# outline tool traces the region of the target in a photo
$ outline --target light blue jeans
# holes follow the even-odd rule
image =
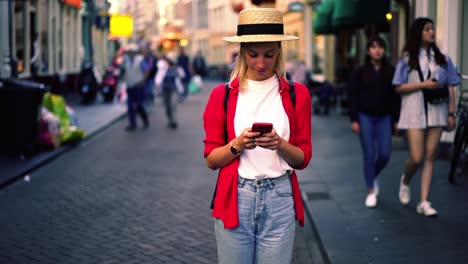
[[[225,229],[222,221],[218,219],[215,220],[215,230],[218,252],[218,262],[224,264],[252,264],[250,263],[286,264],[291,262],[295,232],[295,214],[291,183],[289,177],[289,173],[280,177],[272,179],[254,180],[249,180],[239,177],[238,182],[238,202],[239,226],[233,229]]]

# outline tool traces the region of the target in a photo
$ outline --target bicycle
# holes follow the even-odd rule
[[[464,158],[461,157],[465,155],[465,151],[468,145],[468,90],[463,90],[463,85],[461,85],[460,92],[461,90],[460,97],[458,102],[457,113],[458,120],[453,145],[453,154],[452,158],[449,172],[448,177],[449,183],[456,184],[456,178],[457,174],[462,174],[468,162],[463,162]],[[459,74],[462,80],[468,80],[468,75],[463,75]],[[461,158],[462,162],[460,168],[458,164]]]

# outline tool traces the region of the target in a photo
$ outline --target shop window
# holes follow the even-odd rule
[[[59,21],[57,26],[58,28],[58,50],[57,48],[58,54],[58,70],[63,70],[64,62],[63,54],[64,40],[63,32],[64,24],[64,15],[65,17],[64,10],[64,6],[62,5],[60,5],[59,10]]]
[[[39,35],[38,10],[38,3],[36,0],[32,0],[31,2],[29,18],[30,26],[29,38],[30,60],[30,67],[31,75],[35,76],[38,72],[40,67],[40,50]]]
[[[49,61],[48,63],[49,55],[49,44],[50,42],[48,34],[48,21],[51,14],[50,14],[47,1],[41,1],[39,13],[40,13],[39,28],[38,30],[39,34],[39,58],[38,65],[40,73],[47,73],[49,70]]]
[[[14,34],[15,34],[14,50],[15,54],[14,54],[16,61],[16,71],[19,73],[23,73],[25,70],[27,61],[30,60],[26,58],[26,17],[25,10],[26,2],[18,1],[14,1],[14,26],[15,30]]]

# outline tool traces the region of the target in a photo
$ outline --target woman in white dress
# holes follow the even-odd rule
[[[451,58],[441,53],[435,42],[435,33],[433,21],[428,18],[418,18],[413,23],[411,27],[408,41],[404,49],[403,58],[399,61],[394,74],[393,83],[396,87],[396,91],[402,95],[401,109],[398,127],[407,131],[409,150],[409,157],[405,165],[405,170],[400,180],[399,198],[402,204],[407,205],[410,201],[410,180],[421,167],[421,184],[420,201],[417,206],[417,213],[427,216],[436,216],[437,212],[431,205],[428,199],[433,172],[434,161],[437,149],[443,129],[453,130],[455,126],[455,98],[453,86],[459,84],[460,80],[456,73]],[[423,93],[436,91],[438,89],[448,89],[447,95],[437,102],[429,102],[428,96]]]

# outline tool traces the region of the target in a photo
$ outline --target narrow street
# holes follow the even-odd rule
[[[107,129],[83,144],[30,174],[30,181],[21,180],[0,191],[0,263],[215,263],[217,258],[210,204],[217,173],[206,168],[202,154],[203,144],[202,112],[211,88],[216,83],[207,83],[207,89],[178,106],[179,129],[174,131],[167,129],[162,105],[159,99],[151,110],[151,126],[147,131],[140,129],[132,133],[125,132],[126,119]],[[308,253],[305,242],[298,241],[294,258],[296,263],[307,262]],[[305,236],[300,234],[298,240]]]

